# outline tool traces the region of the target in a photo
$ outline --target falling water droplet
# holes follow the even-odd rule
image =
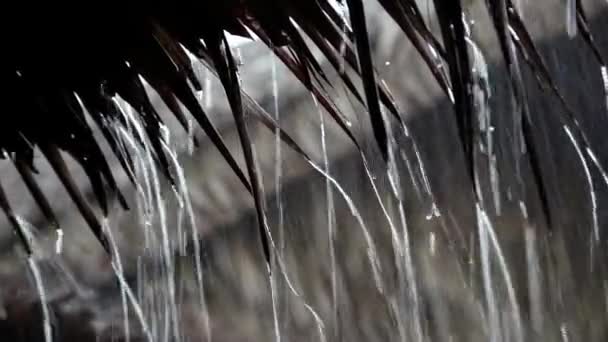
[[[194,138],[194,128],[193,121],[192,119],[188,119],[187,123],[188,123],[187,129],[188,128],[187,134],[188,132],[187,143],[187,151],[188,155],[192,156],[194,152]]]
[[[429,235],[429,250],[431,254],[431,256],[435,256],[436,254],[436,237],[434,232],[431,232]]]
[[[564,342],[569,342],[569,335],[568,328],[565,322],[560,325],[560,329],[562,340]]]
[[[58,229],[56,230],[57,236],[55,246],[55,250],[56,254],[61,254],[63,250],[63,241],[64,233],[62,229]]]

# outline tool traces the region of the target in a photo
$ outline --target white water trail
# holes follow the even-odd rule
[[[366,225],[359,211],[351,198],[333,177],[326,173],[321,167],[311,160],[305,157],[305,161],[315,170],[328,179],[330,182],[338,191],[347,204],[351,213],[356,220],[362,231],[368,247],[368,257],[374,278],[376,287],[380,294],[385,294],[385,287],[381,275],[381,268],[377,255],[377,250]],[[320,337],[322,341],[326,341],[325,326],[319,315],[316,312],[305,300],[301,294],[297,291],[289,277],[286,265],[281,255],[277,253],[276,258],[279,269],[291,293],[300,300],[315,319],[319,332]],[[271,250],[276,253],[277,247],[268,226],[264,227],[269,240]],[[257,159],[254,152],[254,164],[258,167]],[[269,275],[271,274],[270,268],[268,271]]]
[[[284,213],[282,199],[282,176],[283,171],[282,158],[282,149],[280,131],[280,126],[281,118],[280,114],[279,95],[278,81],[277,68],[277,64],[273,54],[270,55],[272,71],[272,90],[275,119],[277,123],[277,127],[275,131],[275,197],[277,202],[278,216],[279,240],[281,253],[283,253],[285,245],[284,232]]]
[[[270,282],[271,290],[271,297],[273,320],[275,342],[279,342],[282,341],[282,336],[278,316],[278,304],[279,306],[277,295],[277,279],[276,274],[271,271],[275,266],[267,265],[267,272]],[[276,250],[273,260],[276,258]]]
[[[347,202],[348,206],[361,227],[366,241],[368,245],[368,254],[377,285],[382,284],[380,268],[378,261],[376,249],[372,237],[359,212],[354,205],[352,200],[333,178],[330,174],[308,159],[309,164],[316,170],[322,173],[322,175],[326,177],[326,182],[334,183],[334,184]],[[392,226],[392,222],[382,202],[370,172],[364,155],[361,152],[361,155],[367,177],[369,178],[375,194],[384,213]],[[315,96],[311,96],[320,115],[322,115],[321,108]],[[378,288],[384,294],[384,285],[383,285]],[[325,149],[323,153],[327,153]]]
[[[147,168],[146,161],[142,155],[146,153],[135,143],[135,138],[145,141],[143,131],[132,110],[128,105],[118,104],[126,123],[126,127],[117,122],[111,124],[118,141],[120,153],[127,154],[127,147],[134,152],[136,170],[132,170],[129,165],[127,171],[137,177],[136,188],[138,199],[139,216],[143,218],[142,224],[145,232],[145,248],[148,249],[152,247],[149,234],[152,218],[152,198],[150,180]],[[138,296],[136,297],[124,277],[124,272],[118,247],[108,220],[104,218],[102,227],[109,239],[113,254],[111,265],[120,285],[124,319],[125,338],[130,339],[129,324],[127,301],[131,303],[137,318],[148,341],[158,341],[152,331],[156,331],[156,319],[152,319],[153,328],[151,329],[145,317],[144,311],[140,303],[143,299],[143,287],[138,289]],[[138,258],[137,277],[140,284],[146,283],[145,271],[142,266],[141,258]],[[143,180],[145,187],[140,186]]]
[[[44,284],[38,264],[33,255],[28,257],[28,266],[30,269],[34,278],[36,287],[40,300],[42,309],[43,319],[43,326],[45,342],[51,342],[53,341],[51,324],[50,319],[50,315],[46,293],[44,286]]]
[[[282,256],[278,253],[278,249],[274,241],[268,222],[264,208],[261,213],[263,216],[262,220],[266,237],[270,244],[270,262],[265,262],[268,280],[270,284],[270,288],[272,309],[273,325],[275,337],[275,342],[282,342],[282,337],[280,329],[278,314],[277,281],[274,270],[276,261],[281,266]],[[260,164],[258,160],[256,147],[254,142],[252,140],[251,145],[252,156],[254,167],[259,177],[259,185],[261,188],[261,197],[266,198],[263,186],[264,182],[262,178],[263,174],[260,169]],[[280,267],[280,269],[286,280],[288,278],[286,267]],[[256,186],[253,183],[252,186]]]
[[[594,237],[596,243],[599,243],[599,227],[597,209],[597,198],[594,184],[592,176],[586,159],[579,145],[573,135],[570,129],[565,125],[563,127],[571,142],[575,149],[583,167],[588,185],[589,189],[589,193],[592,207],[591,210],[592,221]]]
[[[399,213],[402,224],[403,234],[404,254],[403,252],[407,282],[409,286],[409,298],[412,302],[411,309],[411,316],[413,320],[414,332],[414,341],[422,342],[426,339],[423,331],[421,319],[421,313],[416,273],[416,270],[414,266],[412,255],[412,251],[408,227],[404,208],[402,203],[399,203]]]
[[[165,149],[170,161],[172,162],[178,183],[177,186],[177,191],[184,204],[187,216],[188,216],[191,229],[191,237],[193,241],[194,251],[195,268],[198,292],[203,318],[203,322],[207,340],[205,341],[212,342],[212,334],[210,322],[210,317],[206,300],[201,256],[202,252],[200,244],[200,237],[196,223],[186,179],[183,168],[179,162],[177,155],[167,144],[163,143],[162,145]]]
[[[369,180],[375,195],[377,201],[381,208],[381,210],[387,221],[390,229],[395,251],[398,255],[402,254],[402,247],[400,241],[399,235],[395,226],[383,202],[373,176],[371,173],[366,157],[365,157],[362,152],[361,156],[363,164],[368,180]]]
[[[411,315],[413,330],[413,339],[417,342],[423,342],[423,337],[422,326],[420,320],[420,308],[418,298],[418,292],[414,265],[412,259],[409,232],[402,197],[402,192],[401,181],[397,164],[395,158],[394,149],[397,145],[392,136],[391,142],[392,146],[389,150],[389,162],[388,173],[392,191],[394,196],[397,201],[402,235],[401,247],[398,256],[403,259],[403,264],[405,267],[405,275],[403,275],[402,265],[399,260],[397,264],[399,276],[401,292],[405,294],[401,302],[402,308],[410,308],[409,312]],[[408,340],[406,337],[406,332],[401,319],[399,319],[399,327],[402,340]]]
[[[34,233],[35,229],[30,223],[18,216],[16,218],[21,232],[27,241],[29,247],[33,254],[27,256],[27,263],[34,281],[34,283],[40,302],[42,314],[44,339],[45,342],[53,342],[53,337],[51,323],[51,316],[48,304],[48,299],[47,294],[37,259],[39,257],[35,254],[41,253],[42,249],[37,243]]]
[[[187,151],[188,155],[193,156],[194,152],[195,142],[194,144],[195,138],[195,133],[193,120],[190,118],[188,118],[187,123]],[[202,99],[201,102],[202,104]]]
[[[133,113],[132,109],[127,103],[121,104],[118,98],[114,98],[125,122],[126,127],[117,121],[110,124],[119,142],[120,152],[124,156],[131,155],[127,150],[129,147],[135,157],[134,162],[135,171],[128,165],[129,171],[137,180],[135,183],[138,196],[136,202],[138,213],[139,223],[143,226],[144,234],[144,250],[145,254],[153,255],[155,251],[153,244],[156,240],[152,230],[153,214],[152,203],[152,193],[149,175],[146,164],[146,160],[142,157],[141,147],[134,141],[138,138],[141,142],[144,138],[141,128],[136,122],[132,124]],[[147,306],[151,312],[149,317],[150,321],[150,326],[148,329],[151,339],[157,341],[158,331],[158,323],[157,310],[155,310],[156,296],[148,296],[151,300],[144,302],[144,295],[149,291],[156,292],[156,283],[152,283],[151,285],[143,286],[138,292],[139,301]],[[142,264],[140,259],[138,263],[138,280],[141,284],[148,283],[148,276],[153,277]],[[144,308],[141,308],[141,316],[143,317]]]
[[[475,187],[479,201],[476,205],[476,211],[481,257],[483,289],[486,299],[489,336],[490,341],[497,342],[510,340],[513,333],[516,341],[523,342],[523,334],[520,310],[510,272],[490,219],[485,209],[486,203],[483,194],[480,173],[475,169]],[[481,50],[467,32],[466,39],[471,48],[473,64],[472,72],[475,77],[475,81],[472,88],[480,132],[485,132],[485,146],[483,139],[479,141],[479,151],[485,153],[487,157],[492,196],[496,213],[500,215],[500,191],[498,187],[494,152],[493,131],[489,101],[491,95],[488,68],[485,58]],[[507,297],[511,307],[511,322],[503,321],[502,314],[506,311],[499,302],[495,288],[498,283],[493,274],[493,255],[496,259],[507,291]],[[501,320],[508,326],[503,327]],[[475,162],[479,154],[475,153]]]
[[[277,225],[279,243],[278,252],[280,255],[284,255],[286,244],[285,234],[284,215],[282,185],[283,170],[282,149],[280,131],[280,122],[281,118],[280,113],[278,76],[277,69],[277,63],[273,52],[269,57],[271,61],[273,108],[275,120],[279,126],[275,129],[275,175],[274,179],[275,191],[275,199],[277,208],[278,220],[278,227]],[[280,326],[275,334],[275,339],[280,340]],[[286,311],[288,307],[288,297],[281,298],[287,302],[284,303]],[[286,330],[287,319],[283,320],[284,330]],[[279,322],[274,323],[279,327]]]
[[[62,254],[63,248],[63,242],[64,232],[62,228],[56,230],[57,236],[55,246],[55,253],[59,255]]]
[[[415,171],[409,158],[403,149],[401,149],[400,152],[400,156],[401,158],[405,163],[412,182],[412,185],[416,194],[418,199],[422,201],[422,193],[416,176]]]
[[[405,273],[403,269],[404,263],[404,255],[403,242],[397,232],[392,235],[393,249],[395,260],[395,264],[397,275],[397,295],[389,299],[391,308],[396,318],[398,333],[401,341],[406,341],[407,330],[404,325],[404,320],[400,317],[408,316],[401,311],[409,306],[407,299],[408,285]],[[388,154],[389,152],[387,175],[392,193],[398,205],[399,211],[402,212],[403,205],[401,198],[401,189],[397,167],[394,154],[396,145],[391,129],[387,129],[389,145]],[[402,228],[406,228],[402,220]],[[406,231],[401,233],[407,234]]]
[[[150,181],[145,161],[143,158],[136,158],[134,162],[135,171],[131,169],[131,166],[127,165],[128,171],[137,179],[135,185],[137,196],[136,204],[138,213],[139,223],[143,226],[144,234],[144,246],[146,251],[150,251],[152,247],[151,238],[151,228],[153,212],[149,199],[152,197],[152,193]],[[133,135],[124,127],[118,123],[113,123],[113,128],[120,144],[120,153],[127,156],[127,146],[138,156],[139,148],[134,139]],[[145,184],[142,187],[141,183]]]
[[[176,209],[177,213],[176,232],[177,246],[177,250],[180,256],[186,256],[186,237],[184,233],[184,229],[183,224],[184,219],[185,205],[183,197],[183,193],[181,190],[180,185],[174,185],[172,188],[175,198],[177,202],[177,207]],[[177,160],[177,158],[173,152],[166,144],[162,143],[165,150],[170,156],[171,162],[173,163],[174,169],[181,167],[181,166]]]
[[[307,160],[308,164],[315,170],[328,179],[341,196],[345,201],[351,213],[356,220],[363,233],[367,246],[367,251],[368,257],[377,289],[381,294],[385,294],[385,286],[381,276],[382,272],[381,266],[379,263],[377,249],[369,231],[360,213],[352,199],[334,178],[328,174],[318,165],[311,160]]]
[[[427,216],[427,221],[437,217],[441,216],[436,200],[435,196],[432,190],[431,186],[421,154],[419,150],[418,145],[413,136],[410,136],[408,128],[404,126],[403,128],[406,135],[409,138],[416,157],[416,163],[422,179],[422,183],[424,187],[425,193],[429,196],[431,203],[430,213]]]
[[[156,165],[152,156],[152,151],[146,138],[141,121],[135,115],[131,108],[125,104],[126,110],[121,110],[124,119],[137,135],[143,146],[139,147],[135,145],[133,140],[124,129],[121,129],[122,135],[125,140],[134,147],[135,157],[141,163],[141,168],[144,173],[147,185],[151,187],[148,193],[148,202],[150,213],[148,217],[152,216],[152,207],[157,213],[161,236],[161,257],[163,261],[167,287],[164,293],[163,299],[167,302],[168,308],[158,309],[165,314],[165,332],[164,340],[168,340],[169,329],[173,328],[173,338],[177,341],[181,341],[181,335],[179,331],[179,320],[176,300],[175,279],[175,271],[171,249],[166,219],[165,203],[161,191],[160,179],[158,176]],[[146,175],[145,170],[149,170],[150,174]],[[147,219],[145,221],[150,225],[152,224]]]
[[[480,245],[482,252],[482,262],[484,283],[484,287],[487,293],[494,296],[493,289],[493,284],[496,284],[492,281],[491,272],[491,265],[489,255],[490,247],[493,249],[507,290],[507,296],[511,306],[511,316],[513,327],[508,329],[509,334],[514,333],[515,340],[519,342],[524,342],[522,326],[522,320],[520,314],[520,310],[510,272],[492,224],[488,217],[486,212],[477,204],[477,212],[480,237]],[[496,297],[487,297],[490,312],[497,316],[490,318],[492,341],[502,341],[500,325],[500,311],[498,306],[491,308],[490,304],[496,305]],[[494,334],[499,332],[499,336]]]
[[[326,341],[325,326],[322,320],[316,311],[306,302],[304,298],[297,290],[290,279],[287,273],[287,268],[282,258],[282,256],[276,253],[277,249],[274,241],[269,234],[269,240],[272,249],[275,253],[277,264],[280,271],[283,276],[288,288],[293,295],[298,298],[314,319],[318,327],[320,339],[324,342]],[[271,294],[273,303],[273,310],[275,329],[275,338],[280,339],[281,337],[280,333],[276,327],[278,327],[278,317],[276,314],[276,290],[273,279],[271,275],[272,273],[270,267],[268,267],[267,272],[271,280]],[[269,232],[269,227],[266,227],[268,234]]]
[[[112,264],[113,270],[116,275],[121,287],[125,289],[128,298],[135,312],[144,333],[148,342],[153,342],[158,341],[153,336],[146,320],[142,309],[137,299],[133,293],[122,273],[118,270],[117,265],[113,262]]]
[[[482,269],[482,273],[484,293],[486,300],[488,325],[489,341],[494,342],[502,341],[499,318],[499,314],[497,308],[496,297],[493,286],[494,282],[492,275],[490,255],[490,245],[488,241],[487,227],[485,226],[490,223],[486,220],[480,207],[477,205],[477,224],[479,231],[480,254]]]
[[[178,341],[180,340],[179,325],[179,320],[177,310],[175,280],[175,270],[173,262],[173,258],[167,224],[165,206],[165,202],[162,193],[160,182],[151,152],[148,146],[144,143],[145,156],[148,160],[153,183],[153,187],[157,205],[156,209],[158,214],[158,222],[160,227],[162,248],[163,259],[165,263],[165,275],[167,279],[167,284],[169,308],[166,312],[171,315],[171,320],[173,324],[173,337]]]
[[[562,341],[564,342],[568,342],[570,341],[569,337],[569,333],[567,325],[567,323],[563,322],[560,325],[560,329]]]
[[[130,165],[127,165],[129,173],[138,179],[135,185],[138,196],[138,200],[136,201],[138,213],[138,217],[144,220],[139,222],[144,226],[145,247],[148,251],[151,247],[151,229],[153,214],[153,201],[151,181],[145,159],[140,157],[141,154],[139,145],[134,140],[144,141],[145,137],[143,130],[135,118],[133,110],[127,103],[121,101],[116,96],[113,100],[119,109],[124,120],[126,127],[118,122],[114,122],[110,124],[114,131],[117,139],[120,153],[124,156],[128,155],[127,147],[131,148],[135,155],[135,170],[132,170]],[[141,183],[145,184],[142,187]]]
[[[322,340],[325,341],[324,325],[320,317],[312,307],[308,304],[303,296],[297,291],[288,274],[286,265],[281,254],[278,251],[277,246],[273,238],[272,233],[266,219],[262,220],[265,224],[264,229],[270,246],[270,251],[273,252],[273,260],[275,260],[279,270],[292,294],[299,299],[304,306],[311,314],[315,320]],[[267,269],[266,269],[271,288],[271,293],[273,317],[275,337],[276,342],[281,341],[281,337],[278,314],[278,304],[276,282],[276,278],[272,276],[275,272],[271,271],[273,266],[271,263],[266,263]],[[258,174],[262,175],[259,168],[260,166],[257,155],[255,146],[252,142],[253,162]],[[263,184],[263,182],[260,178],[260,183]],[[263,211],[261,215],[266,215]],[[265,197],[262,190],[262,196]]]
[[[110,243],[112,255],[112,267],[114,271],[117,278],[124,278],[124,271],[120,255],[118,246],[108,220],[107,218],[104,218],[102,222],[102,229],[105,235],[107,236]],[[129,286],[120,282],[121,292],[121,298],[123,314],[123,320],[124,330],[126,341],[130,341],[130,329],[127,291],[129,290]]]
[[[335,226],[335,211],[334,196],[330,181],[325,177],[326,204],[327,203],[326,209],[328,233],[328,241],[330,258],[331,288],[332,326],[336,339],[339,331],[338,304],[337,279],[337,266],[335,244],[336,237]],[[327,148],[326,136],[325,117],[315,97],[313,95],[313,99],[317,109],[320,125],[320,129],[324,171],[328,174],[331,174],[330,165]]]
[[[205,73],[206,73],[205,77],[204,88],[204,106],[206,110],[210,110],[213,105],[212,83],[211,80],[212,72],[207,68],[205,68]]]
[[[530,314],[532,326],[536,334],[540,334],[543,330],[542,294],[542,290],[541,269],[538,252],[538,245],[536,228],[526,225],[525,230],[526,261],[528,278],[528,291],[530,306]]]
[[[138,164],[140,168],[139,171],[143,173],[143,177],[146,191],[143,199],[145,202],[145,207],[146,211],[145,216],[149,221],[144,222],[146,226],[151,226],[151,218],[153,215],[153,207],[154,209],[151,180],[145,158],[140,157],[141,153],[135,142],[135,137],[141,141],[146,141],[145,133],[138,119],[136,118],[134,109],[125,102],[125,105],[118,104],[127,126],[127,133],[124,137],[129,139],[132,147],[136,153]]]
[[[501,201],[498,170],[494,148],[494,128],[492,124],[492,115],[489,101],[492,95],[488,67],[484,54],[475,41],[468,36],[466,40],[470,47],[472,54],[472,72],[475,78],[472,88],[472,92],[474,100],[474,104],[477,114],[477,118],[480,132],[485,133],[485,143],[480,139],[479,143],[480,151],[486,155],[488,169],[489,171],[490,187],[492,194],[493,204],[496,214],[500,216],[501,212]],[[476,178],[479,199],[483,197],[481,190],[481,185]]]
[[[608,186],[608,174],[602,165],[593,151],[588,147],[585,150],[587,154],[591,159],[593,163],[596,167],[598,171],[599,171],[606,186]]]
[[[342,33],[341,31],[342,39],[339,51],[341,57],[340,62],[340,67],[339,71],[341,74],[345,72],[346,66],[345,53],[346,55],[346,44],[347,40],[346,31],[348,28],[348,24],[350,21],[348,8],[345,2],[338,2],[338,12],[341,17],[343,22],[343,26],[341,27]]]

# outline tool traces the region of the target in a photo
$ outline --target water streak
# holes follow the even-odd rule
[[[43,325],[45,342],[51,342],[53,341],[51,324],[50,319],[50,315],[46,293],[43,280],[41,274],[38,264],[33,255],[28,257],[28,266],[30,269],[34,278],[36,287],[40,300],[42,309],[43,319]]]
[[[591,211],[593,230],[595,241],[599,243],[599,227],[597,209],[597,198],[594,184],[592,176],[586,159],[579,145],[573,135],[571,131],[568,127],[564,125],[563,127],[571,142],[575,149],[583,167],[588,185],[589,189],[589,194],[592,206]]]
[[[63,229],[56,229],[57,236],[55,246],[55,253],[57,254],[61,254],[63,250],[63,240],[64,234]]]
[[[117,274],[117,277],[124,277],[124,271],[118,247],[111,228],[110,227],[108,219],[104,218],[102,227],[104,234],[108,237],[112,251],[112,260],[113,268]],[[121,299],[123,312],[123,316],[124,322],[123,321],[125,336],[126,340],[129,341],[131,336],[130,331],[129,316],[127,296],[127,292],[128,284],[126,287],[121,284]]]
[[[412,259],[409,232],[402,197],[402,191],[400,175],[394,154],[394,149],[397,146],[393,136],[390,141],[388,173],[392,191],[394,196],[397,201],[402,235],[401,248],[395,250],[398,251],[397,256],[403,259],[403,265],[399,259],[397,265],[399,279],[400,289],[404,297],[401,302],[402,308],[410,308],[409,312],[412,320],[413,332],[414,341],[423,342],[422,326],[420,320],[420,314],[417,284],[415,276],[415,270]],[[407,340],[401,318],[399,319],[398,326],[403,340]],[[401,269],[405,265],[405,272]]]
[[[337,339],[337,335],[340,330],[339,327],[338,309],[337,276],[337,268],[335,244],[336,237],[335,226],[335,211],[334,196],[330,181],[326,177],[325,181],[326,203],[327,203],[326,210],[328,233],[328,239],[330,259],[331,286],[332,314],[332,327],[334,330],[334,335]],[[315,97],[313,95],[313,99],[317,109],[320,125],[324,172],[330,175],[330,166],[327,148],[326,136],[325,117]]]
[[[494,147],[494,128],[492,124],[492,119],[489,101],[492,95],[487,62],[479,46],[469,37],[466,38],[472,52],[472,73],[475,77],[472,87],[472,91],[480,132],[485,133],[485,141],[479,140],[479,145],[480,151],[486,155],[487,165],[489,171],[490,187],[495,211],[498,216],[501,212],[501,200],[497,165]],[[483,197],[480,186],[482,185],[478,183],[477,187],[479,199]]]
[[[275,151],[274,176],[275,197],[278,220],[277,226],[279,245],[278,253],[284,255],[286,245],[284,219],[283,197],[282,190],[283,165],[282,160],[282,149],[280,131],[279,125],[275,130]],[[279,90],[277,68],[277,63],[273,53],[270,53],[272,84],[273,108],[274,116],[276,121],[280,126],[280,121]],[[279,326],[275,332],[275,339],[280,340],[280,328]],[[288,306],[288,298],[286,295],[283,299],[285,303],[286,310]],[[287,325],[287,319],[282,322]],[[278,326],[278,321],[274,324]]]
[[[541,269],[538,253],[537,233],[535,227],[527,226],[525,228],[526,261],[528,274],[528,289],[530,301],[530,314],[532,326],[534,330],[539,335],[543,329],[542,294]]]
[[[383,284],[380,274],[381,274],[374,242],[369,231],[362,218],[359,212],[354,205],[353,201],[332,177],[325,170],[321,170],[321,168],[310,160],[307,160],[310,165],[324,176],[327,181],[334,184],[347,202],[348,206],[361,227],[366,241],[368,245],[368,254],[376,282],[377,285]],[[363,163],[367,176],[370,180],[376,196],[383,210],[383,213],[388,217],[386,210],[383,205],[369,169],[366,162],[365,156],[361,153]],[[321,111],[317,98],[313,96],[313,100],[318,111]],[[384,291],[384,284],[378,287],[378,288],[382,294]],[[389,216],[389,222],[392,222]]]
[[[513,317],[513,322],[517,341],[523,341],[523,333],[521,330],[521,320],[519,316],[519,310],[509,272],[489,219],[484,210],[477,204],[477,212],[479,235],[484,293],[486,298],[488,321],[489,326],[488,329],[490,341],[497,342],[506,340],[501,327],[501,310],[498,302],[494,287],[497,283],[494,279],[492,269],[491,249],[493,249],[498,260],[500,268],[503,274],[508,293],[508,296],[512,306],[511,309]]]
[[[492,341],[502,341],[502,331],[500,328],[500,313],[505,309],[499,310],[499,306],[492,307],[492,305],[497,305],[493,287],[496,283],[492,280],[491,271],[490,248],[493,250],[507,290],[507,297],[511,306],[511,316],[513,326],[507,329],[509,334],[513,333],[516,341],[523,342],[524,340],[519,306],[513,283],[506,260],[499,243],[493,226],[485,211],[477,204],[477,211],[480,240],[480,246],[482,253],[482,265],[484,276],[484,285],[488,307],[490,311],[490,325]]]
[[[151,152],[148,145],[147,147],[145,142],[144,147],[145,156],[148,161],[153,183],[154,194],[156,199],[156,208],[158,216],[158,222],[160,227],[163,258],[167,281],[168,300],[169,308],[166,312],[171,314],[171,318],[173,325],[173,336],[178,342],[180,338],[179,327],[179,320],[177,312],[177,306],[175,298],[176,293],[175,286],[175,275],[172,251],[170,244],[170,240],[168,230],[166,219],[165,202],[163,197],[160,182]]]
[[[204,285],[202,263],[202,249],[200,243],[200,237],[196,223],[191,201],[183,168],[179,162],[176,153],[170,149],[168,145],[163,143],[163,146],[173,165],[176,176],[178,182],[177,187],[177,191],[184,205],[191,229],[191,237],[194,247],[195,271],[196,275],[198,292],[203,318],[204,328],[206,332],[206,341],[212,341],[211,337],[212,335],[210,321],[209,322],[210,317],[207,306]]]
[[[211,80],[212,72],[207,68],[205,68],[206,76],[205,74],[204,91],[204,106],[206,110],[210,110],[213,105],[212,83]]]
[[[342,19],[343,25],[341,28],[342,40],[340,46],[339,52],[341,57],[340,62],[340,67],[339,71],[342,75],[345,71],[346,65],[346,59],[345,59],[347,44],[348,39],[346,35],[348,22],[350,22],[349,15],[348,7],[346,6],[345,2],[338,2],[338,12]]]
[[[329,180],[345,201],[351,213],[356,220],[363,233],[367,246],[368,259],[370,264],[377,289],[381,294],[385,293],[385,287],[382,278],[382,269],[378,257],[377,249],[368,228],[354,202],[352,199],[343,188],[332,176],[328,174],[319,166],[310,160],[306,160],[311,167]]]
[[[20,229],[22,234],[25,238],[29,247],[33,252],[33,254],[28,256],[27,260],[28,266],[34,279],[36,289],[40,302],[42,313],[44,338],[45,342],[53,342],[53,337],[51,323],[51,316],[48,304],[47,294],[37,259],[38,258],[37,254],[42,252],[41,246],[39,246],[34,235],[35,228],[28,222],[20,217],[16,217]]]
[[[171,328],[173,340],[180,341],[181,337],[179,329],[179,320],[176,300],[175,269],[173,262],[172,248],[167,225],[165,204],[156,165],[152,156],[152,151],[146,138],[141,121],[127,104],[120,107],[123,118],[131,130],[136,136],[131,134],[122,127],[118,126],[121,138],[131,146],[141,171],[143,172],[147,190],[144,197],[147,209],[144,218],[144,231],[149,232],[153,216],[151,212],[155,211],[158,218],[158,224],[160,228],[160,250],[164,275],[166,279],[166,287],[162,293],[166,294],[162,298],[165,303],[166,308],[158,308],[158,311],[164,313],[164,333],[163,340],[168,341]],[[151,236],[146,237],[146,247],[157,246],[150,241]],[[141,142],[141,146],[134,143],[135,137]],[[152,323],[157,323],[155,318]],[[162,142],[167,143],[166,139]]]

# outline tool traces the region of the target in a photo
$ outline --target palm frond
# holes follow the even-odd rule
[[[242,183],[253,194],[265,255],[269,258],[263,195],[245,117],[250,108],[267,127],[275,129],[278,125],[248,98],[243,97],[238,78],[238,71],[225,33],[246,37],[253,33],[268,46],[314,96],[359,149],[359,144],[347,122],[325,88],[333,86],[311,51],[315,47],[325,56],[356,100],[365,103],[378,147],[384,158],[388,155],[387,123],[382,114],[382,106],[386,107],[394,119],[402,123],[401,113],[388,89],[379,80],[370,49],[364,0],[346,0],[352,21],[341,16],[329,0],[298,1],[250,0],[200,1],[64,4],[48,3],[32,9],[19,4],[11,11],[16,27],[2,27],[5,34],[1,84],[5,90],[3,107],[7,117],[0,128],[0,150],[15,163],[29,190],[49,221],[57,222],[48,200],[35,182],[34,149],[41,149],[90,227],[104,245],[105,239],[98,220],[72,180],[59,151],[67,152],[82,166],[104,213],[108,211],[108,190],[127,207],[113,174],[86,118],[87,111],[131,180],[132,157],[120,150],[120,141],[111,128],[113,123],[130,124],[114,98],[120,97],[136,110],[135,117],[145,127],[139,143],[148,141],[156,162],[166,177],[171,181],[170,165],[163,150],[163,120],[152,105],[144,88],[144,81],[152,86],[182,126],[187,127],[187,119],[180,106],[184,106],[196,120]],[[474,185],[472,77],[465,22],[466,6],[462,0],[434,1],[442,37],[435,36],[427,26],[414,0],[378,0],[382,6],[416,48],[441,88],[452,100],[462,148]],[[486,0],[487,5],[509,73],[528,148],[529,157],[547,219],[551,217],[531,133],[533,129],[526,111],[526,91],[521,80],[525,70],[518,63],[521,55],[541,85],[558,97],[564,106],[561,119],[576,128],[577,139],[587,148],[589,143],[573,112],[562,97],[528,31],[511,0]],[[187,52],[199,58],[219,76],[234,115],[247,170],[243,170],[193,93],[201,88]],[[594,41],[582,3],[577,1],[577,23],[581,35],[602,65],[606,63]],[[363,86],[364,97],[358,92],[355,79],[341,68],[342,57]],[[9,218],[15,218],[5,194],[0,191],[0,204]],[[281,138],[290,146],[306,156],[293,140],[281,130]],[[18,221],[11,219],[15,229],[19,232]]]

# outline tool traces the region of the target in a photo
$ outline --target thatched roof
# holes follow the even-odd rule
[[[254,115],[270,128],[276,128],[276,122],[240,91],[238,69],[225,33],[246,37],[255,36],[269,46],[315,97],[355,144],[359,145],[346,120],[325,90],[331,85],[311,50],[319,49],[339,74],[347,88],[358,101],[365,103],[380,153],[388,159],[387,120],[402,122],[402,116],[389,91],[377,79],[371,54],[363,0],[338,1],[348,7],[350,19],[341,14],[330,0],[301,1],[231,0],[226,1],[167,2],[91,3],[76,5],[40,4],[33,10],[20,4],[11,11],[17,30],[5,21],[3,76],[5,112],[11,115],[0,128],[0,149],[14,162],[35,200],[50,221],[56,223],[51,204],[36,183],[33,151],[40,148],[96,236],[108,248],[98,220],[72,179],[60,151],[68,152],[84,169],[94,189],[96,198],[103,211],[107,211],[107,188],[114,197],[122,198],[111,170],[90,125],[96,125],[128,175],[132,175],[130,156],[121,149],[121,141],[115,130],[117,125],[128,127],[135,121],[143,123],[139,144],[148,144],[165,177],[171,179],[171,168],[164,151],[164,124],[145,91],[148,84],[156,91],[178,120],[187,129],[187,116],[192,115],[251,194],[256,204],[262,241],[268,258],[261,189],[245,115]],[[378,0],[382,6],[403,31],[423,58],[439,85],[453,101],[459,136],[473,182],[473,100],[470,88],[473,80],[462,1],[434,1],[442,36],[431,33],[415,0]],[[547,218],[548,212],[526,106],[526,92],[522,84],[522,73],[531,72],[545,88],[561,97],[512,0],[488,0],[487,4],[509,73],[531,165]],[[193,93],[202,87],[193,70],[191,55],[200,60],[219,76],[230,104],[240,138],[246,169],[242,170]],[[574,0],[576,6],[575,25],[601,64],[606,65],[593,42],[582,3]],[[586,147],[587,139],[567,103],[563,101],[562,120],[573,127],[577,140]],[[20,224],[11,208],[8,197],[0,186],[0,204],[19,235]],[[136,110],[133,116],[124,113],[116,101],[118,96]],[[306,154],[284,133],[280,137],[306,159]],[[392,116],[382,116],[383,105]],[[520,59],[525,61],[530,68],[521,68]],[[29,249],[28,239],[22,235],[23,244]],[[362,82],[363,92],[358,91],[357,82]],[[348,73],[341,69],[344,59]],[[181,105],[190,113],[183,113]]]

